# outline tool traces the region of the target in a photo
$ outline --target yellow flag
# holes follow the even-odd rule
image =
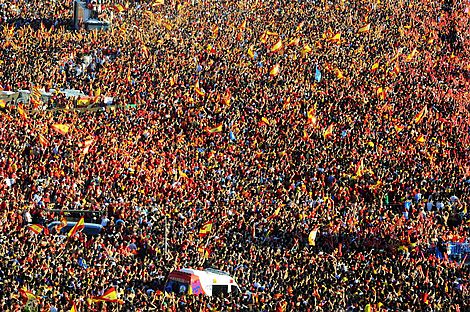
[[[317,233],[317,229],[312,230],[309,234],[308,239],[308,244],[311,246],[315,246],[315,242]]]

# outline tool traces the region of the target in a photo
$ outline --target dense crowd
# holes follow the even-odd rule
[[[77,89],[98,100],[113,96],[115,106],[91,110],[43,110],[33,103],[6,103],[0,112],[0,283],[0,311],[19,311],[32,304],[40,311],[69,311],[74,303],[78,311],[401,311],[465,311],[470,305],[469,266],[448,257],[445,242],[470,242],[469,202],[470,198],[470,3],[466,1],[211,1],[130,1],[103,5],[103,12],[113,11],[112,29],[101,32],[72,29],[68,24],[72,13],[72,1],[0,1],[0,87],[4,90]],[[172,270],[183,268],[218,268],[234,276],[244,293],[239,297],[179,296],[163,293],[165,279]],[[80,233],[70,239],[54,232],[35,234],[26,226],[31,223],[45,225],[64,216],[50,209],[102,211],[103,234],[95,237]],[[99,295],[114,286],[123,303],[93,302],[88,299]],[[209,236],[200,238],[198,232],[207,221],[214,224]],[[55,95],[50,101],[65,104],[69,99]],[[30,290],[38,299],[26,298],[22,289]],[[59,132],[53,125],[64,125]]]

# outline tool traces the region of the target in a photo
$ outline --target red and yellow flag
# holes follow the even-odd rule
[[[267,220],[270,220],[276,218],[278,216],[279,216],[281,208],[281,205],[279,205],[275,211],[274,210],[273,214],[268,217]]]
[[[274,65],[270,71],[270,73],[269,73],[271,77],[278,75],[280,68],[279,62],[278,64]]]
[[[302,56],[303,56],[311,52],[312,50],[312,48],[307,44],[305,44],[301,51]]]
[[[117,293],[114,287],[112,287],[107,290],[107,292],[106,290],[102,296],[96,296],[91,298],[91,301],[94,302],[114,302],[123,303],[123,301],[118,299],[117,297]]]
[[[398,125],[394,125],[394,128],[397,133],[401,132],[405,127],[403,126]]]
[[[204,237],[208,235],[211,232],[213,223],[211,222],[213,221],[208,221],[203,225],[199,231],[199,237]]]
[[[78,312],[75,302],[74,304],[73,302],[72,307],[70,310],[70,312]]]
[[[30,300],[40,300],[41,297],[39,296],[34,295],[34,293],[29,290],[25,287],[24,287],[19,290],[21,296],[29,301]]]
[[[288,43],[288,46],[295,46],[299,45],[300,41],[300,37],[297,37],[293,39]]]
[[[356,167],[355,174],[357,177],[361,177],[363,174],[364,170],[363,159],[361,159],[359,163],[358,163]]]
[[[334,125],[333,124],[329,124],[331,125],[326,129],[325,130],[323,133],[323,137],[326,139],[332,136],[333,134]]]
[[[200,96],[205,96],[205,90],[201,88],[200,89],[199,82],[200,81],[197,81],[194,88],[195,88],[195,92]]]
[[[223,123],[221,123],[215,127],[208,130],[209,133],[215,133],[222,132],[223,128]]]
[[[371,68],[371,72],[375,72],[379,67],[379,63],[377,62],[373,64]]]
[[[427,106],[425,105],[416,116],[415,115],[414,122],[417,124],[419,124],[421,121],[426,115],[428,111],[427,110]]]
[[[67,235],[68,237],[72,237],[76,235],[79,231],[83,230],[84,226],[84,217],[81,217],[78,222],[74,225]]]
[[[384,88],[380,87],[379,87],[376,92],[378,97],[379,97],[380,100],[384,100],[386,95],[386,90]]]
[[[336,34],[327,41],[334,42],[340,42],[341,38],[341,34],[339,33]]]
[[[406,61],[408,62],[412,61],[412,60],[416,54],[417,53],[417,49],[415,47],[412,52],[406,57]]]
[[[65,124],[53,124],[51,127],[52,129],[61,134],[64,135],[68,133],[70,129],[70,126]]]
[[[22,104],[18,104],[17,109],[19,114],[23,120],[27,120],[28,118],[27,114],[24,109]]]
[[[307,114],[308,122],[312,124],[312,125],[316,125],[317,121],[316,114],[315,115],[316,111],[315,108],[311,108],[308,112]]]
[[[282,49],[283,45],[282,41],[280,38],[279,40],[275,45],[271,47],[270,52],[276,52]]]
[[[426,141],[425,136],[423,135],[421,135],[415,140],[419,143],[425,143]]]
[[[360,28],[359,28],[358,32],[361,33],[368,32],[370,29],[371,25],[370,23],[366,25]]]
[[[126,9],[120,4],[118,4],[113,7],[118,13],[125,11],[124,10]]]
[[[28,225],[28,229],[32,231],[33,233],[38,234],[42,233],[44,230],[44,234],[48,234],[49,232],[47,228],[41,225],[37,224],[30,224],[32,225]]]

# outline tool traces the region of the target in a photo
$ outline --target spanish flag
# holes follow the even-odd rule
[[[275,67],[274,65],[270,71],[270,73],[269,73],[271,77],[278,75],[280,68],[279,62],[277,65],[276,63]]]
[[[261,119],[263,123],[267,124],[265,125],[270,125],[270,121],[265,117],[262,117]]]
[[[333,135],[333,131],[334,127],[333,124],[329,124],[331,125],[323,132],[323,137],[326,139],[331,136]]]
[[[197,81],[194,88],[195,88],[195,92],[200,96],[205,96],[205,90],[201,88],[200,89],[199,82],[200,81]]]
[[[225,94],[222,99],[223,104],[227,105],[228,106],[230,105],[231,99],[231,92],[229,88],[227,88]]]
[[[283,44],[281,39],[279,39],[279,40],[275,45],[271,47],[270,52],[276,52],[280,50],[281,48],[282,50]]]
[[[75,303],[73,303],[72,308],[71,307],[70,312],[78,312],[77,308]]]
[[[123,303],[123,301],[118,299],[117,297],[117,293],[114,287],[112,287],[105,291],[103,295],[101,296],[92,297],[91,300],[93,302],[114,302]]]
[[[21,296],[27,300],[27,301],[32,300],[40,300],[41,297],[39,296],[34,295],[32,292],[25,287],[24,287],[19,290]]]
[[[65,124],[53,124],[51,127],[52,129],[61,134],[64,135],[68,133],[70,129],[70,126]]]
[[[311,246],[315,246],[315,242],[317,233],[317,229],[312,230],[309,234],[308,239],[308,244]]]
[[[370,29],[371,24],[370,23],[360,28],[358,31],[360,33],[368,32]]]
[[[28,118],[28,117],[24,109],[22,104],[18,104],[17,109],[19,114],[23,120],[27,120]]]
[[[209,129],[209,131],[207,132],[211,133],[215,133],[222,132],[223,128],[223,124],[221,122],[219,125],[213,128]]]
[[[426,141],[425,137],[423,136],[425,135],[421,135],[415,140],[419,143],[425,143]]]
[[[302,49],[301,53],[302,55],[303,56],[307,54],[312,51],[312,49],[307,43]]]
[[[413,59],[417,52],[417,50],[415,47],[412,52],[406,57],[406,61],[409,62]]]
[[[206,236],[211,232],[212,228],[212,221],[209,221],[204,224],[203,225],[199,231],[199,237],[201,237],[201,238]]]
[[[344,77],[342,72],[340,71],[342,70],[336,69],[336,75],[338,79],[343,79]]]
[[[398,125],[394,125],[394,128],[397,133],[401,132],[405,127],[403,126]]]
[[[415,115],[414,122],[417,124],[419,124],[424,117],[426,116],[427,112],[427,106],[425,105],[416,116]]]
[[[386,92],[384,88],[380,87],[379,87],[376,92],[378,97],[379,97],[380,100],[384,100],[385,98]]]
[[[316,124],[317,120],[315,113],[315,108],[311,108],[308,112],[307,114],[308,122],[314,125]]]
[[[341,36],[341,35],[342,34],[338,33],[336,34],[331,38],[327,41],[334,42],[340,42]]]
[[[1,99],[0,100],[0,110],[5,111],[6,105],[6,104],[5,100]]]
[[[288,43],[288,46],[297,46],[300,42],[300,37],[297,37],[293,39]]]
[[[219,30],[219,27],[216,25],[214,25],[211,30],[212,32],[212,37],[213,39],[217,38]]]
[[[119,13],[123,12],[125,10],[123,6],[120,4],[118,4],[114,6],[114,9]]]
[[[180,177],[186,179],[188,179],[188,177],[186,173],[181,170],[181,168],[178,168],[178,172]]]
[[[373,64],[371,68],[371,72],[375,72],[379,67],[379,63],[377,62]]]
[[[210,255],[210,249],[208,248],[202,247],[198,247],[198,253],[199,251],[204,259],[209,259]]]
[[[83,230],[84,226],[84,217],[82,216],[79,220],[72,228],[67,235],[68,237],[72,237],[76,235],[79,231]]]
[[[248,53],[247,51],[248,56],[252,59],[254,59],[254,55],[253,46],[250,46],[248,49]]]
[[[28,226],[28,229],[32,231],[33,233],[38,234],[42,233],[43,231],[46,236],[49,232],[47,228],[41,225],[37,224],[32,224]]]
[[[361,177],[363,175],[364,167],[363,163],[363,159],[361,159],[358,163],[356,167],[356,171],[355,173],[356,177]]]
[[[272,215],[267,218],[267,220],[270,220],[276,217],[280,214],[281,204],[273,213]]]
[[[260,37],[260,41],[264,44],[267,42],[267,35],[265,31]]]

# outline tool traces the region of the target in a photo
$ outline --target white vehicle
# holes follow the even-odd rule
[[[165,286],[165,291],[170,293],[196,295],[202,294],[209,296],[214,296],[231,293],[235,295],[240,294],[240,289],[236,282],[228,273],[218,270],[209,268],[202,271],[186,268],[184,268],[179,270],[171,272],[168,277],[168,280]]]

